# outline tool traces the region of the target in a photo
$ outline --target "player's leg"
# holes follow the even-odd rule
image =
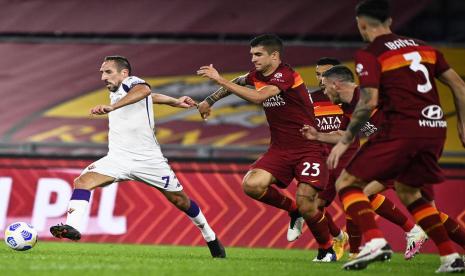
[[[346,230],[349,237],[348,244],[349,242],[349,260],[354,260],[358,255],[359,254],[362,241],[362,232],[361,232],[359,227],[354,223],[351,217],[346,215]]]
[[[276,187],[272,186],[273,183],[279,182],[271,173],[263,169],[255,168],[247,173],[244,177],[242,184],[243,191],[250,197],[271,206],[284,210],[288,212],[295,212],[297,209],[295,202],[293,199],[280,192]]]
[[[168,200],[180,210],[184,212],[192,222],[200,231],[210,250],[212,257],[217,258],[225,258],[226,254],[225,250],[223,246],[210,226],[208,222],[200,208],[196,202],[188,197],[186,193],[183,190],[179,191],[169,191],[159,188],[158,188]]]
[[[419,188],[410,186],[396,181],[395,186],[398,196],[405,205],[416,221],[437,246],[439,254],[441,257],[441,266],[436,272],[453,272],[463,271],[464,267],[463,261],[460,256],[456,251],[450,239],[444,226],[441,222],[441,219],[438,210],[428,201],[422,197],[421,192]]]
[[[377,181],[371,181],[364,189],[364,193],[367,195],[374,210],[378,215],[397,225],[403,229],[406,234],[406,240],[407,242],[404,257],[408,260],[414,257],[420,250],[423,245],[427,240],[427,236],[421,228],[417,225],[408,217],[388,198],[380,193],[387,188],[393,188],[393,181],[387,181],[384,185]]]
[[[444,139],[405,139],[406,151],[411,150],[410,162],[396,180],[395,184],[396,192],[401,200],[431,240],[432,239],[438,248],[441,261],[441,265],[436,272],[459,272],[465,270],[465,266],[463,261],[458,254],[451,241],[441,220],[438,210],[421,194],[421,188],[426,185],[437,183],[441,183],[444,179],[441,169],[438,164],[438,160],[442,152],[444,143]]]
[[[432,185],[425,185],[421,190],[422,196],[426,199],[431,202],[432,205],[438,209],[441,220],[447,232],[450,239],[454,242],[460,246],[465,250],[465,230],[459,223],[449,216],[437,208],[434,201],[434,191]]]
[[[345,211],[346,215],[352,218],[353,222],[358,226],[364,237],[366,242],[357,257],[353,260],[346,263],[343,268],[348,270],[355,269],[364,269],[370,263],[376,261],[383,261],[391,258],[392,251],[376,223],[373,209],[367,197],[363,192],[363,188],[366,184],[362,181],[344,170],[336,182],[336,188]]]
[[[293,241],[300,237],[302,233],[302,229],[304,222],[298,211],[294,200],[280,192],[273,184],[282,188],[286,188],[293,180],[292,166],[287,161],[289,157],[289,153],[271,148],[251,166],[251,170],[247,173],[243,180],[242,186],[245,193],[252,198],[277,208],[287,211],[290,217],[289,228],[288,226],[287,237],[288,241]]]
[[[85,172],[74,180],[74,188],[68,207],[66,223],[50,227],[50,231],[54,237],[61,238],[67,238],[73,240],[79,240],[81,237],[81,233],[83,230],[81,225],[84,218],[87,213],[87,211],[92,190],[98,187],[110,184],[114,182],[115,178],[95,172]]]
[[[210,250],[212,257],[217,258],[222,258],[226,257],[225,249],[216,235],[210,226],[199,206],[194,200],[190,199],[184,191],[182,186],[175,174],[167,162],[156,159],[153,160],[149,160],[137,162],[131,170],[130,178],[137,180],[154,187],[160,191],[170,202],[180,210],[185,213],[192,222],[199,229]]]
[[[349,238],[348,234],[339,227],[335,223],[331,214],[327,209],[335,197],[335,188],[333,183],[332,188],[328,188],[328,184],[324,191],[318,193],[318,209],[323,213],[326,218],[328,225],[328,227],[330,234],[333,238],[333,249],[336,254],[336,259],[339,260],[344,256],[344,250]]]
[[[300,182],[298,186],[296,194],[296,200],[299,212],[303,217],[318,244],[318,256],[312,261],[317,262],[329,262],[336,261],[336,255],[332,248],[332,240],[331,240],[328,226],[328,222],[323,212],[319,211],[318,206],[318,190],[307,183]]]

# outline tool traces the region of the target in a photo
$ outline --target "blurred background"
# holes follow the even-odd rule
[[[304,78],[309,90],[315,89],[314,64],[322,56],[333,56],[353,67],[353,52],[363,45],[356,28],[353,11],[357,1],[329,1],[239,0],[234,2],[209,0],[196,2],[186,0],[164,1],[121,1],[35,0],[17,1],[0,1],[0,51],[2,55],[0,69],[0,153],[28,155],[102,156],[106,151],[107,117],[89,117],[88,111],[93,105],[108,103],[108,92],[102,84],[98,70],[104,56],[117,54],[127,56],[132,63],[134,74],[149,81],[155,91],[175,96],[188,95],[200,101],[218,87],[195,76],[196,69],[202,65],[212,63],[230,79],[251,69],[248,41],[256,35],[269,32],[279,34],[286,43],[284,61],[297,68]],[[265,149],[269,141],[269,133],[261,107],[250,104],[233,95],[216,104],[210,121],[203,122],[196,110],[179,110],[163,106],[155,106],[157,135],[168,157],[217,158],[254,158]],[[393,30],[400,34],[413,36],[428,41],[442,50],[448,61],[461,75],[465,77],[465,2],[460,0],[423,0],[409,1],[393,0],[392,4]],[[454,161],[463,156],[463,150],[459,144],[455,127],[455,113],[450,92],[441,86],[441,97],[449,122],[449,132],[444,161]]]
[[[109,95],[100,78],[99,69],[105,55],[122,55],[129,58],[135,75],[149,81],[154,91],[177,97],[185,94],[200,101],[219,87],[194,75],[201,65],[212,64],[227,77],[232,78],[251,69],[248,40],[259,34],[274,33],[282,37],[286,45],[283,60],[293,66],[303,77],[310,91],[317,88],[314,67],[320,57],[336,57],[353,69],[353,53],[363,45],[356,28],[354,10],[357,0],[318,1],[314,0],[243,0],[229,1],[207,0],[200,1],[180,0],[162,1],[140,0],[131,1],[109,0],[0,0],[0,230],[9,222],[19,220],[32,221],[43,235],[47,235],[47,225],[63,221],[72,180],[89,163],[104,155],[107,150],[107,117],[89,117],[90,107],[109,102]],[[175,162],[171,164],[187,190],[196,197],[208,215],[215,218],[211,223],[218,228],[225,244],[231,246],[296,247],[313,247],[311,238],[302,238],[293,246],[285,242],[284,235],[288,221],[287,215],[262,206],[244,196],[240,187],[240,181],[249,164],[265,151],[269,142],[268,126],[261,107],[246,102],[233,95],[215,104],[210,120],[203,122],[196,109],[184,110],[155,105],[156,134],[166,156]],[[109,214],[114,224],[99,220],[99,191],[94,197],[86,240],[95,241],[184,244],[198,245],[201,241],[196,232],[190,236],[191,224],[187,221],[177,221],[170,229],[160,228],[158,222],[176,212],[155,192],[141,185],[120,185],[102,189],[115,197]],[[422,39],[441,50],[452,67],[465,78],[465,0],[392,0],[393,32]],[[450,91],[440,84],[440,97],[449,124],[447,142],[441,163],[448,177],[447,183],[438,192],[438,202],[461,222],[465,221],[465,209],[461,200],[465,194],[465,152],[458,139],[455,109]],[[343,224],[344,218],[339,205],[333,205],[333,217]],[[152,231],[162,231],[155,239],[149,235]],[[393,244],[398,249],[403,247],[403,240]],[[158,218],[154,222],[151,211],[156,211]],[[153,206],[161,201],[163,211]],[[398,229],[387,232],[396,235],[400,233]],[[454,196],[446,193],[454,188]]]

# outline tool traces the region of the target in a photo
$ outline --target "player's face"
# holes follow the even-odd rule
[[[113,61],[109,60],[111,61],[104,61],[100,69],[101,75],[101,80],[104,81],[104,82],[106,86],[109,91],[113,92],[117,91],[119,87],[122,82],[128,75],[128,70],[124,69],[120,71],[118,71],[118,69],[117,64]]]
[[[333,80],[326,78],[323,77],[322,80],[323,85],[324,89],[324,92],[328,97],[333,104],[338,104],[342,103],[338,92],[337,91],[337,84],[335,80]]]
[[[263,46],[258,46],[256,47],[252,47],[250,51],[250,52],[252,56],[252,60],[251,60],[254,65],[256,70],[259,72],[265,72],[272,66],[272,62],[275,57],[275,52],[271,54],[269,54]]]
[[[367,31],[367,24],[366,19],[365,21],[363,17],[356,17],[357,25],[359,32],[364,42],[369,42]]]
[[[322,74],[326,71],[333,67],[333,65],[317,65],[315,71],[316,69],[316,77],[320,88],[323,89],[324,89],[324,86],[322,80]]]

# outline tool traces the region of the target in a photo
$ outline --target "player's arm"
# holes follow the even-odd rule
[[[195,106],[196,106],[196,104],[194,100],[187,96],[182,96],[179,98],[174,98],[170,96],[158,93],[151,93],[151,96],[153,104],[163,104],[181,108],[189,108]]]
[[[332,149],[327,161],[328,165],[330,169],[336,168],[338,164],[340,158],[348,148],[353,141],[355,137],[366,123],[369,119],[373,111],[378,104],[378,89],[369,87],[360,87],[360,98],[356,106],[354,111],[350,122],[344,134],[341,139]]]
[[[214,92],[198,104],[198,110],[201,115],[202,118],[206,120],[209,115],[210,115],[211,109],[211,108],[215,103],[223,98],[228,96],[232,94],[232,93],[225,88],[224,87],[220,87],[219,89]],[[237,77],[230,82],[232,82],[242,86],[246,86],[246,82],[247,74],[242,76]]]
[[[342,137],[344,135],[345,131],[340,130],[327,133],[320,132],[318,131],[313,127],[308,125],[304,125],[300,130],[302,134],[306,139],[310,140],[314,140],[330,144],[337,144]]]
[[[132,104],[137,102],[145,98],[151,94],[151,90],[148,85],[142,84],[136,84],[122,99],[117,102],[111,105],[99,105],[91,109],[91,114],[102,115],[108,113],[124,106]]]
[[[448,86],[452,92],[454,98],[454,102],[457,113],[457,127],[458,131],[462,144],[465,148],[465,83],[461,77],[457,74],[455,70],[451,69],[448,69],[439,76],[439,80]]]
[[[227,90],[248,101],[256,104],[260,104],[267,99],[280,93],[280,90],[277,86],[271,85],[266,86],[258,90],[253,89],[243,86],[237,84],[227,80],[220,76],[217,70],[211,65],[207,66],[202,66],[197,72],[198,75],[209,78],[215,81]]]

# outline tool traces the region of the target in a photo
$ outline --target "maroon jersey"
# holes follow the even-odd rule
[[[273,73],[268,76],[264,76],[255,70],[251,70],[248,75],[246,81],[248,85],[252,85],[258,90],[266,86],[271,85],[277,86],[282,91],[277,95],[272,97],[263,102],[263,106],[269,126],[271,135],[271,147],[282,149],[323,150],[321,143],[305,139],[301,134],[299,130],[305,123],[315,127],[315,122],[313,106],[308,92],[300,75],[287,65],[281,64]]]
[[[380,135],[391,138],[428,137],[445,138],[447,124],[441,108],[434,78],[439,76],[449,68],[442,54],[434,48],[427,45],[422,41],[397,35],[393,33],[379,36],[365,48],[357,52],[355,57],[356,69],[361,87],[370,87],[379,89],[379,106],[382,112],[383,124]]]
[[[333,131],[344,130],[347,128],[354,107],[357,102],[359,97],[354,92],[354,98],[350,104],[344,104],[336,105],[332,103],[328,97],[324,93],[321,89],[311,93],[311,95],[313,102],[316,121],[316,128],[319,132],[328,133]],[[360,143],[358,137],[354,142],[349,148],[344,155],[351,158],[358,148]],[[329,151],[335,145],[331,144],[325,144]]]

